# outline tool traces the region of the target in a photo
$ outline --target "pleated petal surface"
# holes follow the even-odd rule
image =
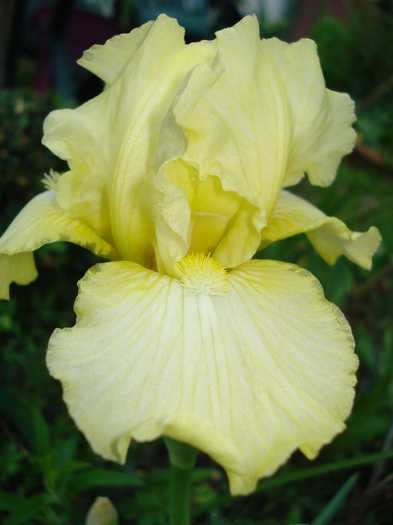
[[[57,155],[68,161],[71,170],[60,177],[58,185],[58,197],[60,205],[82,219],[109,242],[114,243],[123,259],[135,261],[146,266],[154,266],[156,239],[156,224],[162,219],[159,204],[162,199],[162,193],[153,182],[160,132],[164,118],[181,86],[195,66],[212,62],[217,53],[216,45],[208,41],[187,45],[184,41],[184,31],[175,20],[161,15],[154,23],[150,23],[130,34],[115,38],[103,46],[88,51],[81,63],[105,79],[108,85],[104,92],[75,110],[60,110],[51,113],[45,121],[43,143]],[[113,56],[112,68],[107,65]],[[108,77],[103,73],[108,69]]]
[[[283,190],[267,226],[262,232],[262,248],[271,243],[301,233],[306,233],[310,241],[321,256],[328,264],[334,264],[339,256],[344,255],[353,262],[366,269],[371,269],[372,263],[372,257],[377,250],[382,238],[377,228],[371,226],[368,231],[363,233],[350,231],[343,222],[334,217],[329,217],[305,200],[287,191]]]
[[[130,262],[111,262],[99,265],[90,270],[80,283],[80,290],[75,306],[77,321],[74,327],[55,331],[50,340],[47,362],[51,374],[62,382],[65,401],[73,418],[96,452],[105,458],[124,463],[131,438],[146,442],[163,435],[188,443],[207,453],[226,469],[232,494],[246,494],[252,492],[259,478],[272,474],[298,448],[310,458],[315,457],[320,448],[345,428],[344,422],[352,407],[357,363],[351,331],[340,310],[325,299],[319,283],[312,275],[296,266],[272,261],[251,261],[226,274],[221,268],[219,279],[214,273],[215,264],[210,258],[207,275],[203,275],[203,259],[198,258],[195,273],[191,266],[184,281],[155,273]],[[216,288],[208,278],[217,278]]]
[[[219,176],[225,191],[235,191],[250,203],[264,210],[268,214],[274,203],[282,186],[282,181],[285,174],[291,128],[287,113],[288,109],[285,96],[285,88],[272,59],[260,39],[257,18],[247,17],[233,27],[217,33],[217,42],[225,72],[198,104],[194,110],[179,120],[185,128],[189,143],[184,159],[198,167],[199,176],[203,179],[210,175]]]
[[[140,47],[150,31],[153,21],[151,21],[134,30],[127,34],[123,34],[117,35],[110,39],[103,45],[96,45],[84,52],[82,58],[78,59],[78,64],[97,76],[103,80],[107,87],[115,83],[120,77]]]
[[[282,187],[297,183],[307,171],[311,183],[326,186],[333,180],[340,158],[352,150],[355,139],[355,133],[351,126],[354,120],[354,106],[348,95],[331,92],[326,89],[315,45],[311,40],[302,40],[293,44],[287,44],[276,39],[260,40],[257,18],[246,17],[234,27],[217,32],[217,42],[225,72],[201,100],[193,111],[186,115],[182,121],[189,139],[189,146],[184,158],[187,162],[197,165],[202,178],[211,175],[219,176],[226,191],[236,191],[249,202],[265,210],[267,217],[272,211]]]

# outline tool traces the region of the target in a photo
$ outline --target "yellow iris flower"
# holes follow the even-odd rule
[[[357,362],[351,330],[339,309],[325,299],[320,284],[310,273],[294,265],[268,260],[250,260],[256,252],[272,242],[304,231],[318,252],[330,265],[342,254],[367,269],[381,239],[376,227],[365,233],[350,232],[340,220],[328,217],[307,202],[283,189],[298,182],[306,172],[311,183],[325,187],[333,181],[340,158],[351,151],[355,140],[353,103],[348,95],[326,90],[314,42],[305,39],[290,45],[276,39],[260,40],[257,19],[248,16],[234,27],[218,32],[215,40],[185,45],[183,31],[174,20],[164,16],[87,51],[79,63],[106,82],[103,93],[75,110],[53,111],[44,123],[44,144],[69,163],[70,170],[60,176],[53,173],[45,179],[47,190],[27,204],[0,240],[0,294],[7,299],[10,281],[25,284],[37,277],[32,252],[44,244],[60,240],[74,242],[109,260],[90,269],[81,281],[76,305],[76,326],[55,331],[50,340],[47,361],[50,373],[62,382],[69,412],[98,455],[123,464],[131,438],[144,442],[165,435],[204,451],[225,468],[233,495],[251,493],[259,478],[272,474],[298,448],[309,458],[314,458],[322,446],[343,430],[353,402]]]

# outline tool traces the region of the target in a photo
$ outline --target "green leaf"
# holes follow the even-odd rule
[[[100,469],[91,469],[75,475],[72,481],[71,491],[74,493],[78,493],[92,487],[105,486],[127,486],[125,485],[140,486],[144,483],[139,478],[133,475],[123,472]]]
[[[358,476],[357,474],[353,474],[345,483],[336,494],[323,509],[317,517],[312,521],[311,525],[329,525],[340,509],[342,505],[347,498],[357,482]]]
[[[391,450],[362,456],[358,456],[352,459],[346,459],[326,464],[318,465],[284,474],[278,474],[273,477],[260,481],[254,493],[260,493],[273,488],[305,479],[324,475],[336,471],[349,468],[356,468],[362,465],[368,464],[372,464],[384,459],[393,458],[393,450]],[[194,518],[214,508],[220,507],[224,508],[232,503],[233,499],[230,495],[223,495],[205,504],[199,506],[190,512]]]
[[[5,518],[2,525],[17,525],[21,523],[28,523],[28,520],[32,518],[40,512],[44,508],[49,504],[49,498],[45,495],[39,495],[29,498],[24,498],[19,495],[19,501],[18,508],[13,509],[10,515]]]
[[[85,469],[90,467],[90,463],[84,461],[76,460],[72,460],[67,463],[59,468],[58,471],[59,473],[64,474],[74,472],[76,471]]]
[[[43,457],[51,450],[50,435],[48,426],[45,420],[39,410],[36,407],[33,411],[33,419],[34,439],[34,443],[39,456]]]

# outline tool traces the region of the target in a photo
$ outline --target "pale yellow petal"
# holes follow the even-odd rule
[[[160,204],[165,222],[157,224],[157,239],[159,252],[166,261],[165,266],[171,275],[170,261],[175,262],[187,252],[197,252],[210,253],[228,267],[236,266],[251,258],[257,249],[260,240],[259,231],[266,224],[264,211],[259,205],[253,204],[244,199],[238,188],[228,185],[227,181],[215,175],[208,175],[200,173],[198,164],[185,162],[181,157],[188,158],[187,148],[192,140],[189,130],[185,130],[183,124],[194,110],[199,101],[204,97],[224,73],[223,63],[219,54],[210,65],[202,64],[195,67],[182,84],[164,120],[161,130],[156,166],[158,173],[155,183],[165,196]],[[183,244],[174,236],[173,231],[180,235]]]
[[[143,43],[151,28],[153,21],[151,21],[134,30],[130,33],[117,35],[110,39],[103,45],[95,45],[84,53],[82,57],[77,63],[103,80],[108,87],[116,82],[120,77],[129,63],[132,61],[135,54]],[[168,30],[171,29],[169,21],[168,23]]]
[[[82,59],[83,64],[101,75],[113,56],[113,67],[105,78],[110,85],[102,94],[75,110],[54,111],[46,120],[44,128],[45,134],[43,142],[57,155],[69,162],[71,170],[60,178],[58,186],[58,199],[62,208],[70,211],[83,220],[109,242],[114,242],[123,259],[133,260],[149,267],[156,267],[156,223],[162,220],[159,204],[162,199],[162,193],[153,182],[160,131],[164,118],[183,83],[195,66],[202,63],[207,67],[214,59],[217,50],[212,43],[203,42],[186,46],[184,42],[184,31],[175,20],[162,15],[157,20],[130,34],[112,41],[102,48],[95,48]],[[131,56],[126,58],[128,45]]]
[[[38,195],[29,202],[20,212],[0,239],[0,252],[8,255],[28,251],[33,251],[46,244],[59,241],[67,241],[81,246],[89,250],[98,256],[113,259],[118,257],[116,250],[98,235],[83,221],[60,208],[57,202],[55,191],[49,190]]]
[[[235,267],[252,257],[258,249],[260,238],[260,231],[266,223],[264,212],[249,203],[233,191],[224,191],[220,179],[215,176],[210,176],[201,181],[195,169],[182,161],[173,161],[165,166],[160,186],[164,194],[164,199],[160,205],[164,220],[157,224],[158,251],[165,262],[166,274],[177,275],[173,270],[174,264],[187,253],[199,253],[210,254],[227,267]]]
[[[200,64],[195,66],[185,78],[174,97],[173,101],[162,123],[155,165],[155,170],[157,174],[154,179],[155,187],[161,192],[161,198],[159,203],[160,213],[156,224],[157,246],[157,252],[162,266],[168,274],[173,274],[173,265],[185,255],[190,247],[190,237],[193,226],[192,214],[195,197],[195,186],[199,179],[193,168],[180,160],[187,148],[188,141],[182,126],[178,124],[178,117],[192,110],[198,101],[210,88],[222,73],[222,67],[216,56],[211,64]],[[212,199],[208,191],[204,191],[204,196]],[[214,198],[215,207],[220,206],[219,202]],[[220,212],[215,210],[216,216]]]
[[[42,141],[54,154],[68,162],[70,170],[62,175],[57,182],[57,198],[61,207],[82,220],[110,243],[113,243],[109,211],[109,193],[114,159],[112,155],[113,147],[111,124],[109,118],[111,111],[109,97],[103,94],[73,110],[68,109],[52,111],[44,122],[44,136]]]
[[[38,276],[35,265],[33,254],[30,252],[24,252],[13,255],[0,254],[0,299],[9,299],[9,285],[14,282],[20,285],[26,285],[33,281]]]
[[[355,144],[356,134],[351,125],[355,121],[354,104],[347,94],[334,92],[326,89],[325,84],[318,57],[316,44],[310,40],[304,39],[289,45],[274,38],[266,42],[269,54],[274,63],[285,86],[285,95],[288,108],[288,117],[291,123],[291,139],[284,184],[287,186],[296,183],[302,175],[306,172],[311,183],[320,186],[328,186],[334,179],[338,165],[342,157],[351,152]]]
[[[377,228],[373,227],[363,233],[350,231],[341,220],[333,217],[329,217],[305,200],[286,191],[282,191],[274,211],[267,226],[261,233],[262,242],[260,249],[275,241],[301,233],[306,233],[313,246],[328,264],[334,264],[339,256],[344,255],[353,262],[366,269],[370,269],[372,264],[372,257],[378,248],[382,238]]]
[[[183,159],[197,168],[202,181],[211,174],[219,177],[225,190],[235,191],[251,204],[265,210],[267,218],[273,210],[282,186],[297,183],[306,171],[312,183],[325,186],[333,180],[339,160],[351,150],[354,144],[355,132],[350,126],[354,119],[353,103],[347,95],[331,92],[326,89],[314,42],[303,40],[293,44],[287,44],[276,39],[260,40],[257,18],[246,17],[234,27],[217,33],[217,42],[225,72],[191,112],[178,119],[185,129],[190,144]]]
[[[153,25],[140,50],[120,80],[105,93],[116,90],[116,97],[122,101],[121,111],[127,118],[118,155],[111,195],[111,219],[116,243],[124,258],[144,264],[145,255],[156,251],[156,235],[163,226],[162,211],[172,199],[154,178],[160,167],[184,147],[184,138],[176,135],[172,144],[163,154],[159,152],[160,136],[165,118],[174,100],[184,89],[193,75],[202,80],[203,72],[208,76],[207,85],[211,83],[210,64],[214,62],[217,51],[215,46],[209,42],[203,42],[187,46],[184,42],[184,31],[175,20],[160,16]],[[180,256],[177,252],[175,257],[171,251],[179,252],[178,246],[182,241],[171,227],[164,235],[172,261]],[[191,99],[200,97],[206,88],[203,81],[198,87],[194,82]],[[178,221],[186,224],[187,218],[186,210],[183,205]],[[177,199],[178,193],[175,188],[176,195],[172,198]],[[184,251],[184,247],[180,246],[180,251]],[[172,237],[176,239],[173,244]]]
[[[357,359],[353,352],[353,340],[350,329],[341,312],[324,298],[320,285],[312,275],[296,266],[269,261],[252,261],[227,274],[219,264],[208,258],[188,256],[181,266],[183,281],[160,275],[129,262],[118,262],[99,265],[88,272],[80,284],[80,291],[75,307],[78,316],[75,327],[55,331],[50,341],[47,362],[51,374],[62,381],[65,400],[72,416],[96,452],[108,459],[124,463],[131,438],[147,442],[163,435],[189,443],[210,455],[227,470],[232,494],[245,494],[253,491],[259,478],[273,473],[298,447],[310,458],[315,457],[321,447],[345,428],[344,423],[352,407]]]
[[[217,42],[220,52],[220,57],[225,67],[225,72],[193,110],[180,121],[184,126],[190,143],[184,159],[191,164],[197,166],[200,178],[204,180],[209,175],[219,176],[226,191],[235,191],[253,205],[269,213],[273,206],[281,188],[286,167],[291,129],[286,98],[286,89],[265,41],[260,41],[258,22],[256,18],[247,17],[235,26],[217,33]]]

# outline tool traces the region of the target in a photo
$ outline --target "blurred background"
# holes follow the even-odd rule
[[[346,431],[324,450],[314,463],[308,462],[297,452],[272,480],[262,481],[255,494],[246,498],[229,498],[224,473],[204,455],[200,456],[192,496],[193,523],[212,525],[269,525],[297,523],[364,525],[391,525],[393,512],[393,460],[373,461],[374,454],[392,449],[393,437],[393,16],[393,1],[347,0],[233,0],[0,0],[0,235],[27,201],[44,189],[40,179],[51,168],[64,172],[68,167],[41,145],[43,119],[52,109],[77,106],[102,91],[102,83],[75,63],[84,50],[120,32],[127,32],[163,12],[176,17],[185,28],[187,42],[213,38],[215,31],[238,22],[244,14],[257,14],[262,37],[276,36],[289,42],[305,37],[315,39],[328,88],[349,93],[356,103],[357,143],[354,152],[343,160],[335,182],[327,189],[311,188],[306,179],[293,190],[333,216],[341,218],[352,230],[365,231],[373,224],[379,228],[384,239],[369,273],[341,258],[331,268],[313,251],[304,234],[271,245],[259,256],[293,262],[312,271],[322,283],[327,297],[343,310],[352,327],[360,360],[356,403]],[[36,260],[40,277],[28,287],[11,286],[11,301],[0,301],[0,519],[5,525],[26,524],[83,524],[88,510],[98,495],[111,497],[123,524],[153,525],[166,523],[166,487],[168,476],[166,453],[161,442],[131,445],[127,466],[121,469],[96,457],[72,422],[61,399],[60,385],[49,376],[45,366],[46,345],[53,328],[74,325],[73,303],[77,293],[76,282],[97,259],[77,246],[56,242],[37,251]],[[312,521],[338,493],[333,515],[316,522]]]

